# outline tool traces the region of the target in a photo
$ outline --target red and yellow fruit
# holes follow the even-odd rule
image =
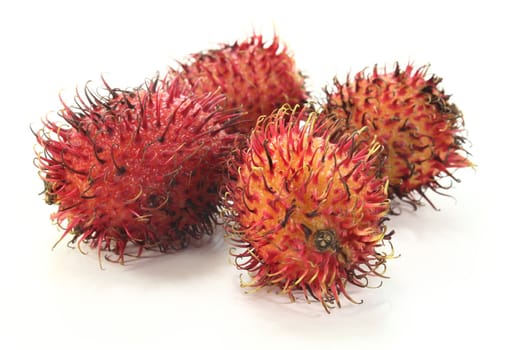
[[[463,116],[459,109],[448,101],[450,96],[445,94],[438,86],[442,79],[434,75],[428,77],[426,65],[416,70],[410,64],[403,71],[397,64],[393,72],[379,72],[376,66],[368,76],[364,71],[359,72],[353,80],[348,79],[343,84],[336,80],[333,91],[327,91],[327,101],[324,110],[329,119],[336,121],[339,128],[345,131],[352,132],[367,126],[364,139],[376,138],[384,148],[384,164],[381,173],[389,178],[390,197],[396,197],[406,200],[414,205],[421,203],[414,194],[418,193],[430,203],[425,193],[426,189],[438,190],[445,187],[439,181],[444,177],[450,177],[457,181],[450,171],[454,168],[471,167],[472,163],[467,159],[463,146],[465,139],[461,134],[463,125]]]
[[[223,177],[224,160],[234,136],[222,130],[224,121],[232,118],[232,114],[218,107],[224,97],[216,94],[193,95],[182,81],[170,82],[156,78],[137,89],[125,90],[111,88],[106,84],[107,96],[98,96],[87,89],[84,97],[76,96],[77,105],[73,107],[66,106],[58,113],[64,122],[45,120],[44,127],[35,134],[41,149],[37,154],[37,165],[45,185],[45,201],[59,206],[52,218],[64,231],[62,239],[70,234],[72,242],[87,243],[100,252],[106,250],[114,252],[121,263],[132,245],[139,256],[145,247],[165,251],[186,247],[190,240],[212,232],[214,216],[219,201],[218,188]]]
[[[172,74],[176,77],[180,74],[189,81],[195,93],[212,92],[219,90],[228,97],[221,104],[225,109],[238,108],[244,113],[234,130],[248,134],[255,125],[259,116],[269,114],[275,109],[286,103],[293,105],[304,102],[307,96],[304,76],[297,70],[294,58],[288,51],[285,45],[275,36],[272,42],[265,43],[261,35],[254,35],[246,40],[229,45],[224,44],[220,48],[206,51],[192,55],[187,63],[183,63],[180,70],[173,70]]]
[[[355,136],[345,135],[335,143],[328,141],[332,130],[319,122],[316,114],[285,105],[261,121],[249,137],[248,146],[230,167],[237,173],[228,185],[225,200],[228,230],[237,249],[233,253],[238,268],[249,272],[251,280],[246,286],[256,287],[275,286],[294,300],[294,290],[302,291],[307,299],[309,294],[321,302],[327,311],[334,303],[340,307],[340,294],[353,301],[347,290],[348,284],[367,286],[369,276],[380,275],[388,256],[380,251],[385,237],[385,216],[389,209],[386,178],[375,178],[376,157],[381,147],[376,143],[356,143]]]

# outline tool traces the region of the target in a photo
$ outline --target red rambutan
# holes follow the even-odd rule
[[[429,188],[435,191],[451,187],[442,185],[439,180],[447,176],[458,182],[449,169],[472,166],[463,147],[465,139],[461,134],[463,123],[463,115],[457,107],[449,102],[450,96],[445,94],[438,86],[442,79],[434,75],[427,77],[428,65],[415,70],[410,64],[403,71],[397,63],[393,72],[379,72],[376,66],[368,76],[361,70],[352,82],[349,78],[343,84],[334,78],[335,88],[331,91],[326,90],[327,100],[324,110],[329,119],[338,121],[338,128],[351,132],[367,127],[364,137],[370,139],[375,136],[384,148],[384,162],[381,172],[381,176],[388,176],[390,197],[397,197],[410,203],[415,207],[422,202],[413,194],[417,193],[434,207],[424,192]]]
[[[227,109],[237,108],[245,113],[239,121],[235,130],[247,134],[255,125],[259,116],[269,114],[275,109],[286,103],[293,105],[304,102],[308,96],[305,89],[305,78],[296,68],[295,60],[276,35],[271,43],[265,43],[261,35],[254,35],[244,41],[237,42],[232,45],[224,44],[219,48],[191,55],[188,63],[181,63],[181,72],[173,70],[172,74],[176,76],[180,74],[189,81],[195,93],[213,92],[218,89],[228,97],[220,104]]]
[[[192,238],[198,239],[204,234],[211,234],[219,200],[218,187],[224,176],[224,158],[235,135],[224,132],[224,122],[233,118],[232,114],[218,107],[224,97],[217,94],[192,95],[183,82],[156,78],[135,89],[121,90],[110,87],[104,82],[108,96],[100,96],[86,88],[84,98],[77,91],[76,106],[70,108],[61,100],[64,107],[58,114],[66,123],[60,123],[46,119],[43,128],[34,134],[42,150],[37,152],[36,164],[45,185],[45,199],[47,203],[58,205],[58,210],[50,217],[65,231],[59,241],[72,234],[71,242],[86,243],[100,252],[106,250],[114,252],[122,263],[130,245],[134,246],[138,257],[146,247],[166,251],[184,248]]]
[[[306,108],[298,110],[286,105],[260,121],[249,137],[248,146],[230,166],[236,174],[228,184],[225,196],[226,228],[236,249],[231,250],[238,268],[249,272],[252,281],[242,285],[258,288],[273,285],[294,300],[294,290],[302,291],[307,301],[309,295],[320,301],[327,311],[334,303],[339,307],[341,294],[354,301],[347,292],[347,283],[363,287],[368,285],[369,275],[382,276],[388,254],[380,252],[385,236],[385,216],[389,209],[386,178],[375,178],[376,156],[380,147],[377,143],[357,143],[355,136],[346,135],[334,143],[328,141],[332,130],[319,123],[317,115]]]

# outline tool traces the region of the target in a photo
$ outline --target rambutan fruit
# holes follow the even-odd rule
[[[382,276],[389,253],[383,252],[386,228],[384,222],[389,209],[386,178],[376,178],[374,169],[380,145],[376,143],[357,143],[355,136],[346,135],[334,143],[328,141],[332,130],[324,126],[310,109],[285,105],[260,121],[249,137],[248,146],[230,166],[236,174],[227,185],[224,198],[226,222],[225,226],[233,245],[232,254],[239,269],[248,271],[252,281],[241,284],[257,289],[265,286],[275,287],[295,301],[294,291],[302,292],[307,302],[310,296],[320,301],[327,311],[335,304],[340,307],[340,294],[355,302],[347,290],[349,283],[362,287],[367,286],[369,276]]]
[[[212,92],[218,89],[228,97],[220,104],[227,109],[238,108],[244,113],[237,126],[235,131],[248,134],[255,125],[259,116],[269,114],[275,109],[286,103],[293,105],[305,102],[308,95],[305,89],[305,77],[297,70],[294,58],[275,34],[272,42],[265,43],[261,35],[254,35],[244,41],[231,44],[222,44],[220,48],[197,53],[190,56],[187,63],[181,63],[178,70],[173,69],[171,73],[175,76],[181,74],[189,81],[196,93]]]
[[[338,121],[337,125],[344,131],[352,132],[367,126],[364,139],[376,137],[383,147],[384,163],[380,174],[389,178],[389,198],[396,197],[411,204],[415,210],[423,198],[435,208],[425,193],[428,188],[440,194],[439,189],[448,189],[451,185],[444,185],[439,181],[445,177],[459,181],[451,172],[452,168],[472,167],[472,163],[467,158],[468,152],[462,147],[466,139],[461,134],[464,125],[462,112],[455,105],[449,102],[450,96],[445,94],[438,86],[442,79],[434,75],[427,77],[428,65],[415,70],[410,63],[403,71],[397,63],[393,72],[380,72],[375,65],[370,75],[363,71],[359,72],[352,81],[348,77],[346,82],[342,83],[335,79],[333,92],[326,89],[327,101],[323,109],[329,120]]]
[[[124,90],[112,88],[104,81],[107,95],[102,96],[86,88],[85,96],[75,96],[76,106],[70,107],[61,100],[64,107],[57,114],[63,121],[51,121],[48,117],[43,121],[44,127],[34,134],[42,150],[37,150],[36,164],[45,185],[44,191],[46,203],[58,205],[58,210],[50,216],[64,232],[59,241],[72,234],[71,243],[85,243],[98,250],[99,258],[102,250],[113,252],[117,257],[111,259],[122,262],[131,249],[138,257],[146,249],[155,249],[163,252],[186,247],[190,241],[212,233],[219,200],[218,188],[226,170],[224,159],[235,136],[224,131],[225,121],[234,119],[231,113],[218,107],[225,97],[214,93],[194,95],[182,81],[171,81],[157,77],[135,89]]]

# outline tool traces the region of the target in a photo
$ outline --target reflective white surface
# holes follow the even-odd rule
[[[130,3],[33,1],[0,6],[1,57],[2,173],[1,285],[0,340],[11,348],[52,347],[57,349],[176,348],[201,345],[217,348],[378,348],[430,348],[492,346],[507,348],[522,341],[520,317],[524,311],[522,282],[524,237],[522,218],[524,192],[522,183],[523,71],[522,34],[525,29],[517,6],[504,1],[472,5],[443,1],[427,5],[420,2],[360,2],[344,4],[330,0],[303,5],[279,1],[253,2],[157,2]],[[92,79],[94,88],[100,85],[100,73],[114,86],[131,87],[189,53],[246,37],[254,30],[271,36],[274,28],[295,54],[298,67],[311,77],[310,88],[318,94],[336,73],[341,77],[377,63],[391,67],[394,62],[421,64],[431,63],[430,71],[444,78],[442,85],[463,112],[477,170],[462,170],[455,173],[463,181],[447,192],[456,198],[431,196],[441,209],[438,213],[427,206],[415,212],[407,210],[390,221],[389,228],[397,230],[392,242],[400,257],[388,263],[388,278],[379,289],[350,289],[354,296],[365,301],[361,306],[347,303],[327,316],[320,304],[290,303],[287,297],[264,292],[246,294],[239,286],[239,272],[228,261],[228,248],[218,233],[210,244],[174,254],[131,262],[123,266],[106,262],[100,271],[96,251],[84,256],[62,244],[50,251],[60,233],[48,220],[51,210],[37,194],[43,189],[32,164],[34,139],[28,126],[40,127],[39,119],[59,107],[58,92],[69,102],[75,88]]]

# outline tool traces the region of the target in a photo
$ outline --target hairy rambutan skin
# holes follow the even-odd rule
[[[384,148],[384,163],[380,174],[389,178],[390,199],[396,197],[413,204],[414,208],[421,203],[415,194],[417,193],[433,206],[424,192],[429,188],[439,193],[439,189],[445,189],[451,187],[442,185],[439,180],[447,176],[458,182],[449,169],[468,167],[472,165],[463,146],[466,140],[461,134],[464,126],[463,115],[456,105],[449,102],[450,96],[445,94],[438,86],[442,79],[434,75],[427,77],[428,65],[415,70],[410,63],[403,71],[397,63],[393,72],[379,72],[376,65],[368,76],[365,71],[359,72],[352,81],[348,76],[346,82],[342,83],[335,79],[333,92],[326,89],[327,100],[324,110],[326,116],[333,121],[338,120],[337,126],[344,131],[352,132],[367,126],[367,131],[362,135],[366,139],[377,138]]]
[[[249,137],[248,146],[230,167],[238,173],[228,184],[225,199],[227,222],[226,228],[235,247],[232,251],[238,268],[249,272],[252,280],[246,286],[256,287],[275,286],[294,300],[293,291],[302,290],[307,301],[309,295],[321,302],[327,311],[334,303],[340,307],[340,293],[353,301],[347,291],[347,283],[363,287],[368,285],[368,276],[382,276],[388,255],[380,251],[385,237],[385,216],[389,209],[386,178],[377,178],[373,169],[380,146],[376,143],[356,143],[354,135],[341,137],[336,144],[328,141],[332,130],[319,123],[316,113],[308,113],[306,108],[300,109],[286,105],[262,119]]]
[[[266,43],[261,36],[255,34],[246,40],[232,44],[224,44],[219,48],[191,55],[187,63],[181,63],[180,70],[173,70],[172,74],[176,76],[180,74],[190,82],[194,91],[198,93],[211,92],[219,90],[228,97],[221,104],[226,109],[238,108],[244,113],[237,126],[235,131],[248,134],[255,125],[259,116],[269,114],[275,109],[286,103],[293,105],[305,102],[308,96],[305,87],[305,77],[297,70],[294,58],[275,34],[272,42]]]
[[[191,238],[199,239],[204,234],[211,234],[219,200],[218,188],[224,177],[226,155],[235,136],[224,131],[226,121],[236,117],[231,113],[218,107],[224,96],[216,94],[193,95],[184,82],[156,78],[135,89],[123,90],[112,88],[105,83],[107,96],[100,96],[86,88],[84,97],[77,92],[75,107],[69,107],[61,100],[64,107],[58,114],[66,123],[45,119],[43,128],[34,134],[42,149],[37,152],[36,163],[45,185],[45,203],[58,205],[58,209],[51,217],[64,231],[60,241],[69,234],[73,236],[70,242],[87,243],[93,248],[97,248],[100,256],[102,250],[113,251],[117,256],[117,261],[123,262],[129,246],[135,246],[139,257],[144,248],[165,251],[180,249],[187,246]]]

